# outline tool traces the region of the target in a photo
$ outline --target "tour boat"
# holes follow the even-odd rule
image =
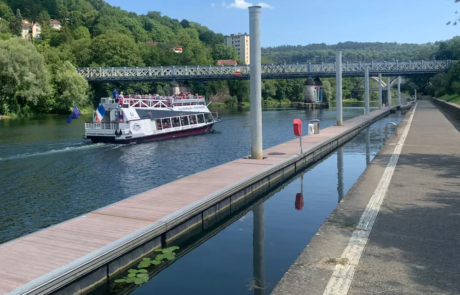
[[[85,138],[91,139],[93,143],[101,142],[106,143],[116,143],[125,144],[130,143],[168,139],[185,136],[197,135],[212,132],[214,124],[221,121],[209,111],[203,96],[195,96],[182,94],[168,97],[145,95],[129,95],[125,97],[120,95],[118,103],[111,98],[102,98],[99,106],[93,113],[93,121],[85,123]]]

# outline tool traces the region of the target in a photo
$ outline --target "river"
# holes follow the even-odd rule
[[[222,123],[215,125],[215,132],[210,134],[151,143],[126,145],[92,144],[83,138],[84,130],[84,122],[81,118],[69,125],[65,122],[67,117],[59,116],[49,116],[19,119],[0,120],[0,244],[75,217],[188,175],[246,156],[250,153],[250,130],[249,109],[218,109]],[[299,118],[306,122],[312,119],[320,119],[322,129],[336,123],[336,114],[334,110],[303,110],[287,108],[264,108],[263,113],[263,143],[265,148],[277,145],[294,138],[292,127],[292,119]],[[363,110],[344,110],[344,120],[361,115]]]

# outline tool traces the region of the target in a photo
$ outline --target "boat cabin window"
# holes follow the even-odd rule
[[[213,118],[211,114],[212,113],[207,113],[205,114],[206,122],[208,123],[213,122]]]
[[[166,118],[162,119],[162,125],[164,129],[169,128],[171,128],[171,119],[169,118]]]
[[[190,124],[192,125],[197,124],[196,116],[195,115],[191,115],[190,117],[189,115]]]
[[[181,126],[180,119],[179,117],[176,117],[172,118],[172,123],[173,127],[179,127]]]
[[[157,130],[162,130],[163,128],[162,129],[161,119],[158,119],[156,120]]]
[[[181,118],[181,122],[182,126],[186,126],[190,125],[189,122],[188,117],[186,116],[182,117]]]
[[[202,114],[198,114],[200,115],[197,115],[198,122],[199,124],[204,123],[205,123],[204,115]]]

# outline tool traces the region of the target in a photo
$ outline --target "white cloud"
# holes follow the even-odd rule
[[[222,6],[225,7],[226,7],[226,2],[222,2]]]
[[[261,8],[267,8],[271,9],[275,8],[271,5],[266,3],[261,2],[256,5],[263,7]]]
[[[235,0],[235,2],[230,4],[227,8],[231,8],[246,9],[251,6],[252,6],[252,3],[249,3],[244,0]]]
[[[211,7],[215,7],[215,5],[217,4],[213,3],[212,2]]]
[[[225,4],[225,2],[221,2],[223,3],[221,4],[227,8],[231,8],[246,9],[251,6],[253,6],[253,3],[246,2],[245,0],[235,0],[235,2],[227,6]],[[259,2],[257,5],[257,6],[261,6],[263,8],[267,8],[271,9],[275,8],[271,5],[263,2]]]

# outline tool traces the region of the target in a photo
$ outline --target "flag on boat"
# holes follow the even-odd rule
[[[123,112],[121,109],[119,112],[119,123],[124,123],[124,119]]]
[[[69,125],[73,119],[78,119],[81,114],[81,113],[77,107],[75,106],[71,114],[67,120],[68,121],[66,121]]]
[[[97,109],[96,114],[96,121],[99,123],[101,123],[104,116],[105,116],[106,112],[102,104],[101,103]]]

